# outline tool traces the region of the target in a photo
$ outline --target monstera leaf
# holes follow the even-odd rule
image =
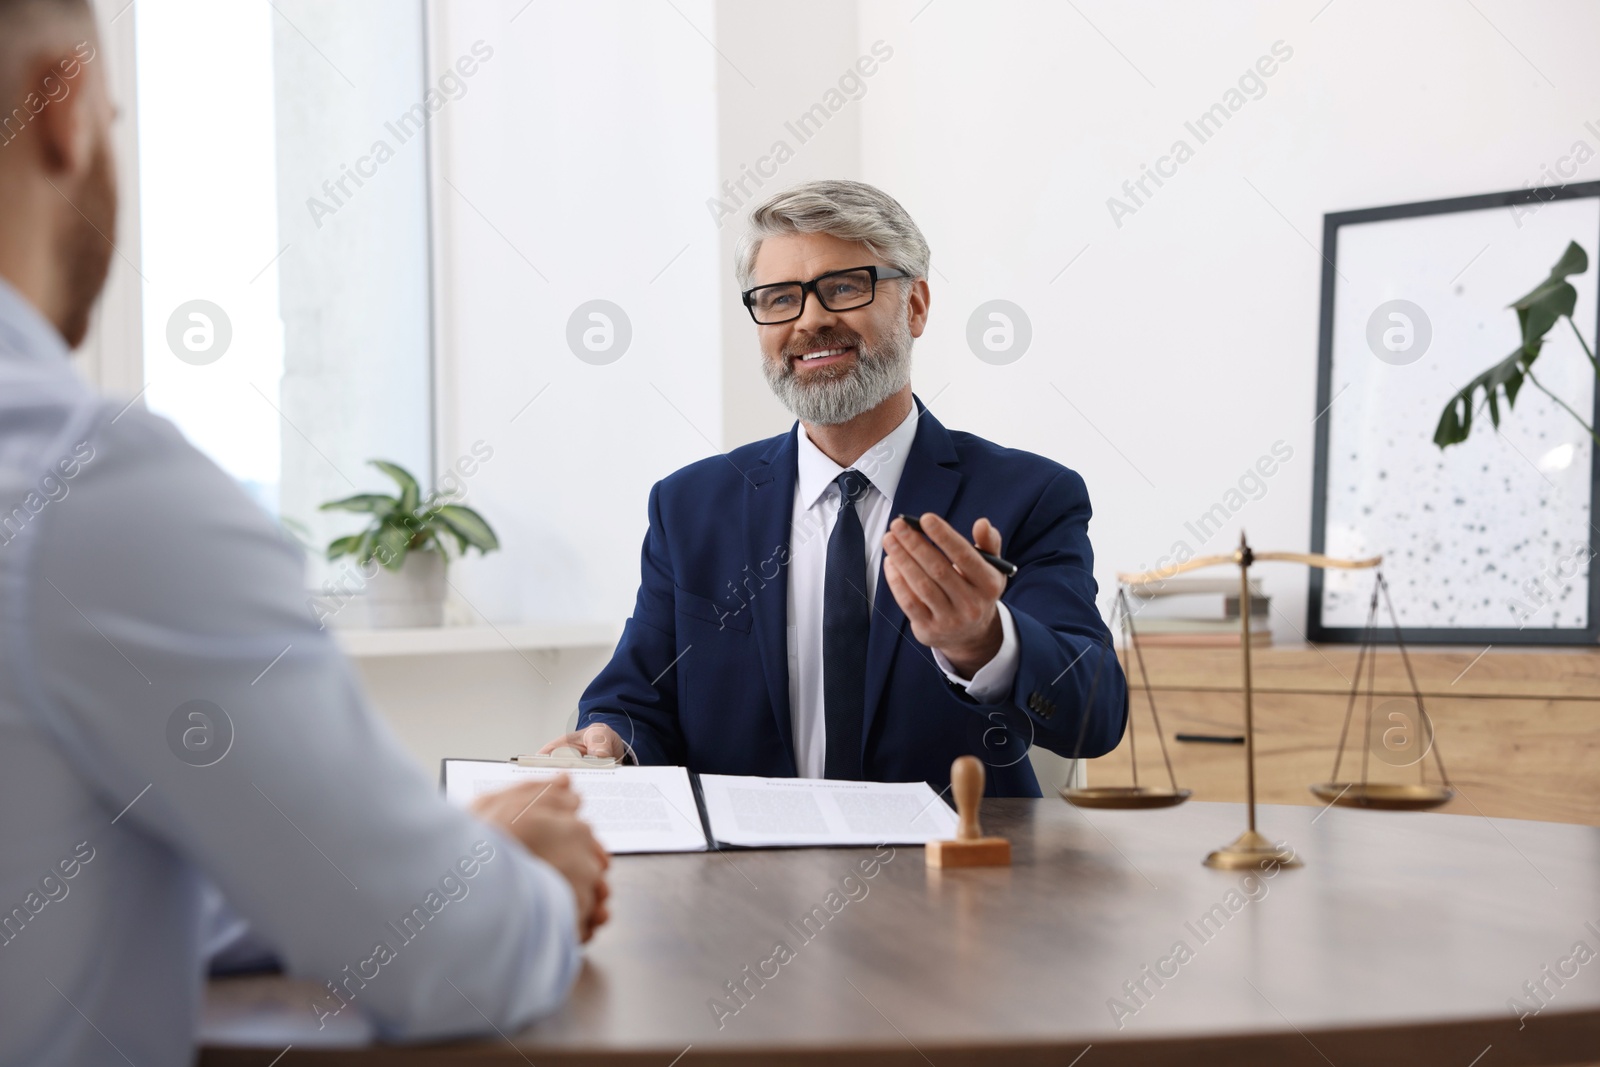
[[[1504,360],[1476,377],[1450,400],[1442,414],[1433,439],[1440,449],[1467,440],[1472,426],[1474,396],[1479,389],[1483,390],[1493,426],[1498,428],[1500,421],[1499,398],[1503,391],[1508,412],[1524,381],[1526,370],[1542,344],[1542,340],[1534,345],[1533,356],[1526,355],[1524,347],[1520,347]]]
[[[1532,367],[1543,347],[1548,331],[1564,317],[1570,321],[1578,296],[1577,291],[1566,279],[1569,275],[1585,273],[1588,256],[1576,242],[1571,242],[1546,279],[1524,296],[1509,306],[1516,311],[1521,329],[1522,343],[1506,358],[1473,379],[1449,401],[1441,415],[1433,440],[1440,449],[1465,441],[1470,434],[1477,394],[1481,390],[1494,427],[1498,428],[1501,419],[1500,404],[1503,395],[1508,415],[1525,380],[1545,392],[1532,373]],[[1553,399],[1570,413],[1593,435],[1594,431],[1567,405],[1552,395]],[[1583,348],[1593,364],[1595,359],[1585,343]]]
[[[1587,266],[1587,255],[1576,242],[1571,242],[1545,281],[1510,306],[1516,310],[1522,330],[1523,351],[1531,364],[1547,332],[1563,317],[1570,317],[1575,307],[1578,294],[1574,286],[1565,280],[1569,275],[1585,273]]]

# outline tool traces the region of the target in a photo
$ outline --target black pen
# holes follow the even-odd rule
[[[1008,578],[1014,577],[1018,571],[1017,566],[1001,557],[977,548],[980,556],[1002,574]],[[915,517],[907,514],[897,516],[918,533],[923,533],[919,520]]]

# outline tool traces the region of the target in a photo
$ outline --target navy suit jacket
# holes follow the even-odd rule
[[[939,513],[962,532],[986,516],[1004,536],[1003,553],[1020,568],[1002,596],[1015,621],[1020,659],[1011,692],[993,703],[977,703],[946,677],[912,631],[880,571],[869,633],[864,731],[860,739],[865,777],[881,781],[925,781],[942,791],[955,758],[968,752],[985,760],[988,796],[1040,796],[1026,752],[1035,743],[1066,756],[1098,757],[1117,746],[1128,716],[1126,681],[1095,603],[1088,492],[1080,475],[1051,460],[947,429],[918,402],[919,425],[899,483],[892,513]],[[796,429],[689,465],[657,483],[651,493],[637,604],[610,662],[588,687],[580,703],[579,726],[607,723],[632,745],[642,764],[683,764],[693,772],[781,777],[797,775],[790,706],[787,647],[787,565],[797,467]]]

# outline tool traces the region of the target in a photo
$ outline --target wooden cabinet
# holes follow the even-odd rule
[[[1444,812],[1600,825],[1600,649],[1457,649],[1407,649],[1437,751],[1458,794]],[[1160,784],[1167,780],[1150,718],[1149,695],[1155,698],[1179,786],[1194,790],[1195,799],[1241,801],[1245,798],[1243,745],[1176,741],[1175,735],[1241,736],[1244,728],[1239,650],[1161,648],[1144,651],[1148,690],[1135,662],[1128,670],[1142,784]],[[1320,805],[1307,786],[1330,780],[1358,654],[1353,646],[1295,646],[1253,652],[1259,802]],[[1364,740],[1365,692],[1357,701],[1339,780],[1359,778],[1364,747],[1372,780],[1416,782],[1421,747],[1406,668],[1397,650],[1383,648],[1372,665],[1376,728]],[[1122,784],[1129,781],[1130,742],[1126,738],[1116,751],[1088,764],[1090,784]],[[1432,752],[1423,757],[1430,781],[1438,781]]]

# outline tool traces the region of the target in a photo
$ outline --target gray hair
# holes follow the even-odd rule
[[[739,241],[735,261],[736,276],[742,290],[752,287],[754,263],[763,241],[768,237],[794,233],[820,233],[863,244],[887,264],[920,279],[928,276],[930,253],[926,239],[909,214],[896,200],[871,184],[846,180],[821,180],[798,184],[771,197],[750,211],[749,228]]]

